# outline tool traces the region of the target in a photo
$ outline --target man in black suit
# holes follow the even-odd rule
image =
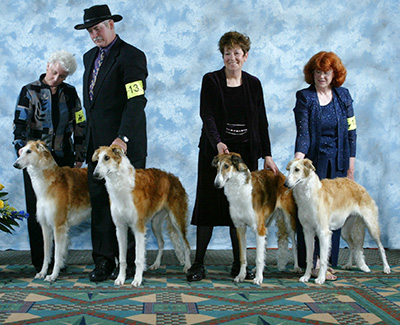
[[[84,10],[84,23],[74,26],[79,30],[86,29],[96,46],[83,55],[85,69],[83,83],[83,95],[87,118],[87,155],[89,187],[92,207],[92,241],[93,251],[92,255],[95,262],[95,269],[90,273],[89,280],[97,282],[116,277],[118,270],[115,266],[115,260],[118,256],[118,246],[115,229],[111,216],[108,195],[104,183],[93,179],[93,173],[95,166],[91,159],[94,152],[98,147],[116,144],[124,150],[135,168],[144,168],[147,152],[146,119],[144,109],[147,101],[145,97],[147,70],[146,58],[143,52],[120,39],[114,28],[114,23],[123,19],[121,15],[111,15],[108,5],[98,5]],[[134,239],[130,230],[127,261],[128,265],[127,276],[133,275],[134,269]]]

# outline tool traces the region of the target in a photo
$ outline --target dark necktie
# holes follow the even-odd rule
[[[104,59],[105,55],[105,50],[101,49],[100,50],[100,57],[95,63],[92,74],[92,77],[89,88],[89,95],[91,102],[93,99],[93,92],[94,86],[96,82],[98,73]]]

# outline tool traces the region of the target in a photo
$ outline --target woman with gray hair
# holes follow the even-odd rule
[[[80,167],[84,160],[84,137],[85,119],[80,100],[74,87],[64,82],[67,77],[75,72],[77,68],[77,64],[73,55],[66,51],[58,51],[51,54],[47,63],[46,73],[41,75],[38,80],[23,86],[17,101],[13,120],[14,138],[13,143],[17,153],[30,140],[41,140],[45,142],[59,166]],[[26,210],[29,214],[28,223],[28,229],[31,251],[32,263],[38,272],[41,268],[43,263],[43,240],[41,228],[36,219],[36,199],[29,176],[24,169],[24,180],[26,203]]]
[[[59,63],[61,67],[68,75],[72,75],[76,70],[77,69],[77,65],[75,57],[70,53],[64,50],[60,50],[60,51],[53,52],[50,56],[48,62],[48,64],[55,65],[53,64]]]

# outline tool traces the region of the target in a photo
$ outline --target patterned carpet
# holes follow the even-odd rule
[[[276,269],[275,255],[277,250],[267,249],[267,265],[262,286],[253,285],[250,280],[236,285],[229,276],[231,257],[231,251],[209,251],[206,258],[207,276],[203,281],[192,283],[186,282],[182,269],[171,251],[166,251],[163,261],[164,265],[158,271],[146,271],[144,275],[144,284],[139,288],[131,288],[129,278],[124,286],[114,287],[112,280],[97,284],[88,281],[88,275],[94,266],[88,251],[70,251],[67,270],[61,274],[57,282],[51,284],[40,280],[33,280],[34,270],[29,264],[29,252],[19,252],[11,251],[0,252],[0,323],[19,324],[161,324],[350,324],[400,324],[400,251],[387,251],[388,259],[393,271],[390,275],[383,274],[382,267],[377,251],[373,249],[365,249],[367,261],[372,270],[369,275],[358,270],[338,270],[338,280],[329,282],[322,286],[315,285],[313,280],[306,284],[298,282],[299,275],[291,272],[292,264],[285,273]],[[340,265],[347,258],[348,250],[342,249],[340,255]],[[155,252],[151,250],[148,254],[149,263],[154,260]],[[254,250],[249,249],[249,262],[254,261]]]

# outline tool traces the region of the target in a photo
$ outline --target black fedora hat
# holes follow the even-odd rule
[[[74,27],[75,29],[80,30],[89,28],[101,22],[106,20],[111,19],[115,22],[117,22],[123,19],[124,18],[120,15],[111,15],[110,8],[106,5],[96,5],[84,10],[84,22],[83,24],[79,24]]]

